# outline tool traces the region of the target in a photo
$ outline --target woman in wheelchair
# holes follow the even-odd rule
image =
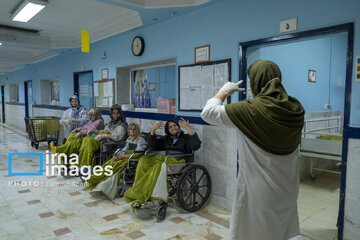
[[[113,175],[111,176],[106,175],[104,171],[100,176],[92,175],[88,181],[87,179],[86,188],[92,190],[96,187],[96,190],[102,191],[112,199],[115,197],[117,191],[112,193],[111,189],[117,189],[118,181],[118,176],[120,176],[123,168],[128,162],[128,160],[134,152],[143,152],[147,149],[147,144],[146,140],[142,137],[139,125],[135,123],[130,123],[128,130],[128,134],[129,136],[126,141],[126,145],[122,149],[118,149],[115,153],[113,158],[106,162],[102,165],[102,169],[105,169],[106,166],[112,166]],[[102,184],[98,184],[109,178],[110,177],[114,178],[110,180],[110,192],[109,187],[106,183]],[[134,154],[131,159],[133,161],[137,161],[142,154]]]
[[[112,140],[116,142],[123,141],[127,138],[127,130],[128,126],[127,125],[126,118],[123,113],[121,107],[117,104],[115,104],[111,107],[110,114],[111,121],[108,123],[103,131],[100,131],[96,129],[89,131],[87,136],[83,140],[83,142],[79,151],[79,167],[84,166],[91,166],[91,161],[95,152],[100,148],[102,141],[107,139]]]
[[[148,201],[157,200],[162,200],[166,202],[168,200],[158,196],[155,190],[162,167],[162,165],[166,158],[164,155],[145,155],[140,158],[136,171],[134,185],[124,193],[124,198],[126,202],[131,202],[133,207],[137,204],[143,204]],[[160,150],[170,150],[185,153],[190,153],[197,150],[201,147],[201,142],[196,133],[191,127],[188,120],[187,122],[182,117],[179,123],[174,120],[170,120],[166,122],[165,127],[166,136],[156,136],[154,132],[165,125],[162,122],[155,124],[147,138],[148,143],[150,148],[154,148]],[[174,164],[185,163],[184,159],[178,161],[172,157],[168,157],[165,164]],[[188,134],[186,134],[180,129],[180,125],[187,130]]]
[[[93,130],[100,130],[104,128],[104,121],[101,114],[100,110],[95,108],[91,108],[88,113],[88,114],[90,121],[89,121],[85,124],[84,125],[74,129],[67,139],[66,143],[58,147],[54,146],[55,145],[51,142],[50,144],[53,154],[58,153],[63,153],[69,156],[70,154],[78,152],[81,149],[83,137]]]

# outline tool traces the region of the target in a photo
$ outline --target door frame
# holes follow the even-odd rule
[[[5,101],[5,85],[2,85],[1,88],[1,94],[2,110],[2,121],[4,124],[6,119],[5,116],[5,104],[6,106]]]
[[[344,113],[342,153],[342,161],[340,191],[339,212],[337,224],[338,226],[338,240],[343,240],[345,199],[346,182],[347,160],[349,136],[351,136],[351,130],[354,129],[357,133],[359,130],[349,126],[350,115],[352,75],[353,65],[354,30],[354,22],[343,24],[306,31],[286,34],[277,36],[239,43],[239,80],[247,79],[247,51],[248,47],[273,43],[279,43],[291,40],[297,40],[302,38],[317,37],[337,33],[346,32],[348,37],[347,42],[346,69],[345,94]],[[239,101],[246,99],[246,93],[244,94],[239,94]],[[247,90],[246,82],[244,80],[245,88]]]
[[[85,71],[75,72],[73,73],[74,79],[74,95],[78,96],[78,97],[81,103],[81,100],[79,94],[79,75],[85,73],[91,73],[92,75],[93,85],[94,87],[94,81],[93,70],[89,70]],[[95,106],[94,101],[95,103],[95,99],[94,98],[93,105],[94,106]]]
[[[25,104],[25,117],[29,117],[29,108],[28,103],[29,105],[28,98],[28,83],[31,82],[32,84],[32,80],[28,80],[24,81],[24,94],[25,102],[24,100]]]

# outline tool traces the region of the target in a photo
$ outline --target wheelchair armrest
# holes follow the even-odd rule
[[[178,151],[168,150],[167,150],[165,154],[169,156],[177,156],[181,157],[182,156],[186,157],[188,156],[192,156],[195,154],[191,153],[186,153]]]
[[[134,151],[135,154],[145,154],[147,152],[145,151]]]
[[[125,145],[125,141],[119,141],[117,142],[110,139],[107,139],[101,142],[101,144],[100,151],[103,152],[115,151],[116,149],[123,148]]]
[[[184,159],[189,163],[194,161],[194,155],[193,151],[192,153],[186,153],[178,151],[168,150],[166,151],[166,155],[174,158],[178,160],[183,159]]]

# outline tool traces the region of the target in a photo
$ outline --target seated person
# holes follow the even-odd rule
[[[145,155],[140,158],[136,171],[134,185],[124,193],[124,198],[126,202],[131,202],[134,207],[134,203],[143,204],[150,200],[158,200],[160,199],[166,202],[168,200],[157,196],[154,190],[157,185],[162,186],[167,186],[158,181],[158,177],[162,168],[162,165],[165,160],[165,156],[159,155]],[[147,139],[148,143],[150,147],[158,146],[162,146],[162,150],[171,150],[186,153],[190,153],[199,149],[201,145],[201,142],[194,130],[193,131],[189,123],[182,118],[179,123],[174,120],[167,121],[165,125],[165,136],[156,136],[155,131],[164,125],[162,122],[158,122],[152,129]],[[168,156],[166,164],[172,164],[185,163],[185,159],[180,161]],[[180,125],[187,130],[188,134],[186,134],[180,129]]]
[[[126,145],[121,149],[120,148],[117,155],[102,165],[102,169],[105,170],[107,166],[112,166],[113,175],[107,175],[103,172],[98,176],[93,174],[89,180],[87,180],[86,188],[93,190],[96,186],[101,186],[96,189],[104,192],[106,194],[112,199],[115,197],[117,190],[113,194],[109,193],[109,188],[105,185],[97,185],[101,182],[112,176],[116,173],[120,173],[113,179],[111,189],[118,189],[118,178],[121,174],[123,167],[128,163],[128,159],[134,151],[145,151],[147,146],[147,142],[145,140],[141,135],[141,133],[139,125],[135,123],[130,123],[128,129],[128,133],[129,137],[126,141]],[[134,154],[131,160],[137,161],[142,154]],[[113,184],[116,185],[114,188]]]
[[[100,147],[102,140],[109,139],[115,141],[124,141],[127,137],[127,124],[126,119],[122,111],[121,107],[117,104],[116,104],[111,107],[110,115],[111,121],[108,123],[103,131],[99,131],[97,128],[88,132],[88,136],[84,137],[79,152],[79,167],[86,166],[90,166],[94,154]]]
[[[88,114],[87,116],[86,109],[82,106],[81,106],[77,96],[73,95],[69,100],[71,107],[64,112],[62,117],[59,122],[63,126],[64,132],[64,138],[67,139],[72,131],[76,128],[83,125],[89,121]]]
[[[61,145],[62,146],[55,147],[52,142],[50,144],[53,154],[58,153],[63,153],[69,156],[70,154],[78,152],[80,150],[82,143],[82,137],[86,136],[90,131],[95,130],[100,130],[104,128],[104,121],[101,114],[100,110],[95,108],[91,108],[88,114],[90,121],[89,121],[85,124],[84,125],[74,129],[70,135],[69,136],[65,144]]]

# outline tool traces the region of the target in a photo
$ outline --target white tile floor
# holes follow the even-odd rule
[[[187,213],[171,207],[168,208],[166,220],[158,224],[155,218],[145,219],[140,219],[133,214],[130,207],[121,199],[110,201],[100,195],[95,196],[84,190],[78,178],[72,178],[37,176],[8,176],[8,153],[17,150],[18,152],[45,152],[47,146],[43,143],[37,151],[30,146],[29,140],[19,133],[4,127],[0,123],[0,239],[139,239],[158,239],[175,240],[196,239],[217,240],[226,238],[229,224],[230,213],[214,206],[209,205],[196,213]],[[299,212],[301,235],[291,240],[331,240],[336,239],[336,225],[340,177],[332,174],[322,174],[314,181],[306,181],[301,183],[299,199]],[[27,170],[39,171],[39,159],[23,156],[21,161],[17,158],[11,162],[13,171]]]

